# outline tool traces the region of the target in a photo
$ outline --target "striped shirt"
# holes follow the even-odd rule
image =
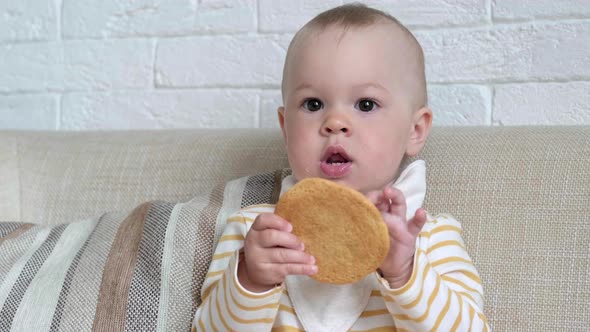
[[[365,309],[349,331],[488,331],[489,327],[483,312],[483,291],[479,275],[466,250],[461,234],[461,225],[450,215],[438,215],[428,221],[417,238],[413,273],[407,284],[398,289],[391,289],[386,281],[377,276],[369,301]],[[274,212],[274,205],[256,205],[241,210],[228,218],[224,231],[218,242],[201,294],[203,302],[195,313],[192,331],[304,331],[285,287],[280,285],[264,293],[253,293],[243,288],[238,282],[237,273],[239,251],[243,246],[245,236],[258,214]]]

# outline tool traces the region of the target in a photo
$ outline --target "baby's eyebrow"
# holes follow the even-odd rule
[[[296,87],[294,91],[296,92],[300,90],[312,88],[312,85],[309,83],[302,83],[300,84]]]
[[[351,88],[356,89],[373,88],[386,91],[387,93],[387,89],[386,89],[381,85],[379,83],[369,82],[370,83],[366,83],[355,85]]]
[[[354,85],[352,87],[353,89],[374,88],[387,91],[381,84],[372,82],[368,82],[370,83],[365,83]],[[312,84],[308,83],[301,83],[296,87],[294,91],[297,91],[305,89],[312,88]]]

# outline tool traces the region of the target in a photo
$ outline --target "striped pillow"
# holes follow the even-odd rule
[[[130,213],[113,212],[79,222],[54,226],[47,226],[18,223],[0,223],[0,326],[0,331],[84,331],[97,330],[120,331],[189,331],[194,313],[201,302],[199,293],[211,259],[215,240],[221,233],[226,217],[239,208],[250,204],[271,203],[279,196],[281,179],[290,172],[279,171],[238,179],[218,187],[185,203],[150,202],[142,204]]]
[[[16,330],[21,331],[73,331],[96,330],[122,331],[189,330],[192,316],[197,307],[199,283],[195,275],[204,274],[207,268],[207,255],[211,249],[215,223],[196,225],[197,218],[180,214],[182,204],[152,202],[141,205],[130,214],[107,213],[100,217],[53,227],[28,224],[10,223],[0,224],[0,301],[0,331]],[[199,226],[201,233],[194,232]]]

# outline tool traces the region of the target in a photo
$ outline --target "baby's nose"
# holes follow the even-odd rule
[[[347,137],[351,132],[351,126],[343,119],[338,117],[332,116],[326,120],[321,128],[322,134],[326,135],[344,133]]]

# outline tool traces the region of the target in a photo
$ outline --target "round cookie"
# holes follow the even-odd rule
[[[328,180],[317,178],[308,178],[300,181],[288,191],[282,195],[275,209],[275,213],[290,222],[293,227],[293,233],[305,244],[305,251],[315,257],[319,272],[311,277],[321,282],[337,284],[353,283],[361,279],[378,268],[389,251],[389,238],[387,228],[378,209],[362,194],[355,190]]]

